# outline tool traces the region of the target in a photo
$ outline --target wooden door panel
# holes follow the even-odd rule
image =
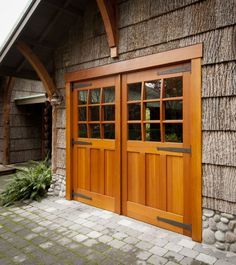
[[[114,189],[115,181],[114,183],[115,173],[114,171],[115,167],[115,151],[111,150],[105,150],[104,153],[105,172],[105,195],[109,196],[114,197]]]
[[[86,148],[80,148],[80,147],[76,149],[77,151],[77,167],[78,173],[80,177],[79,179],[78,177],[78,188],[82,189],[86,189],[87,187],[86,183],[88,182],[89,174],[88,176],[86,156],[87,151]]]
[[[90,171],[91,187],[91,191],[94,192],[101,194],[104,194],[104,175],[102,171],[103,167],[103,156],[100,150],[98,149],[91,148],[90,151]]]
[[[183,165],[183,157],[169,156],[170,155],[166,156],[167,162],[167,211],[173,213],[181,215],[183,215],[184,211],[183,206],[184,186]]]
[[[162,159],[160,155],[148,154],[147,153],[145,157],[146,169],[146,205],[150,207],[157,208],[162,210],[166,210],[166,180],[164,176],[163,178],[161,164],[162,163]]]
[[[128,200],[134,202],[138,203],[145,204],[145,191],[144,180],[145,176],[142,173],[140,169],[140,161],[142,158],[140,154],[141,153],[128,152],[127,156],[128,163],[127,161],[128,167]]]

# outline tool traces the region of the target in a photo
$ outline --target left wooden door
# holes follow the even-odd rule
[[[120,213],[120,88],[119,90],[120,79],[119,75],[105,78],[93,80],[88,80],[81,82],[76,82],[72,84],[73,93],[73,137],[72,141],[73,165],[72,195],[73,199],[101,208],[115,212]]]

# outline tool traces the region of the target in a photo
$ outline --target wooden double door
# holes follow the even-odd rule
[[[190,115],[191,107],[189,99],[190,95],[190,72],[182,72],[170,74],[156,69],[142,71],[103,78],[72,83],[73,127],[72,151],[73,157],[73,178],[72,182],[73,189],[72,194],[74,199],[101,208],[119,213],[174,231],[191,236],[191,210],[190,203],[191,177],[190,173],[191,155],[191,124]]]

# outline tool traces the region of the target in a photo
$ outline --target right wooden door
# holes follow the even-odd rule
[[[180,233],[191,236],[190,184],[190,174],[191,146],[190,137],[191,129],[189,96],[190,90],[190,73],[188,72],[162,75],[158,75],[156,68],[151,70],[141,71],[122,75],[122,213],[128,216],[165,228]]]

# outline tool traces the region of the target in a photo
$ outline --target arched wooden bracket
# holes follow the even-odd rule
[[[108,44],[110,48],[110,53],[111,57],[117,57],[118,55],[118,38],[117,19],[117,4],[116,0],[96,0],[103,20],[105,29],[107,36]]]
[[[33,68],[35,70],[43,84],[45,89],[48,96],[48,100],[51,102],[61,102],[61,97],[58,92],[54,83],[47,70],[43,64],[38,57],[26,43],[22,41],[18,41],[16,44],[17,49],[19,50],[22,55],[23,55]]]

